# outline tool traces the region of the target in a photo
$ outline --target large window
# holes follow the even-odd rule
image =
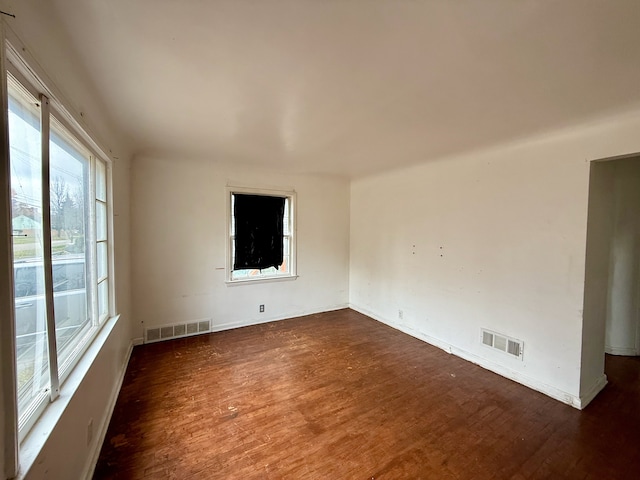
[[[23,438],[48,403],[56,399],[65,379],[107,318],[112,315],[112,293],[110,269],[109,182],[109,166],[82,137],[70,127],[65,112],[54,102],[38,93],[38,87],[25,80],[16,72],[7,74],[11,204],[14,279],[16,374],[19,436]]]
[[[260,280],[296,278],[295,251],[295,192],[284,191],[261,190],[242,188],[228,188],[229,206],[229,240],[228,281],[232,283]]]

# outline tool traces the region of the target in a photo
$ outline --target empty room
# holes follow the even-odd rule
[[[637,0],[460,0],[134,0],[0,0],[2,168],[0,172],[0,410],[0,471],[3,479],[627,479],[640,479],[640,4]]]

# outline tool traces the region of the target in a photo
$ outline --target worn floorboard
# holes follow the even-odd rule
[[[348,309],[189,338],[135,347],[97,465],[94,479],[465,479],[640,479],[640,358],[606,357],[609,386],[582,412],[458,358]]]

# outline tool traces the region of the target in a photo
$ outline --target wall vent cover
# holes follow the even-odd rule
[[[146,338],[147,342],[152,341],[156,341],[160,339],[160,329],[158,328],[147,328],[145,334],[146,332]]]
[[[159,341],[190,336],[210,332],[211,330],[211,319],[206,319],[204,320],[198,320],[185,323],[179,323],[155,327],[145,328],[144,343],[151,343]]]
[[[523,355],[523,342],[519,340],[485,329],[481,329],[482,338],[481,339],[482,344],[518,358],[522,359]]]

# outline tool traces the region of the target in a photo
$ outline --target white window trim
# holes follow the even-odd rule
[[[15,326],[14,322],[15,314],[13,296],[13,273],[11,213],[8,204],[0,209],[0,227],[2,231],[0,237],[0,276],[8,281],[0,281],[0,315],[0,378],[2,382],[1,388],[0,407],[4,415],[0,432],[2,436],[1,442],[4,447],[0,453],[0,475],[4,478],[11,478],[18,474],[19,467],[18,448],[19,444],[18,433],[17,384],[16,380],[17,376],[15,346]],[[2,150],[1,154],[6,161],[0,161],[0,193],[4,199],[10,202],[10,178],[8,124],[8,115],[3,113],[0,119],[0,142]],[[8,112],[8,102],[6,68],[5,31],[4,22],[0,22],[0,39],[3,45],[0,54],[0,70],[4,73],[0,82],[0,106],[3,112]]]
[[[294,280],[298,278],[297,271],[297,204],[296,191],[292,189],[257,188],[253,187],[228,185],[226,188],[226,215],[227,219],[226,232],[226,278],[225,282],[228,286],[241,285]],[[289,271],[289,275],[281,275],[265,276],[252,278],[232,279],[232,272],[233,267],[232,263],[233,239],[231,234],[232,222],[231,202],[233,194],[243,194],[284,197],[288,198],[290,203],[289,212],[290,220]]]

